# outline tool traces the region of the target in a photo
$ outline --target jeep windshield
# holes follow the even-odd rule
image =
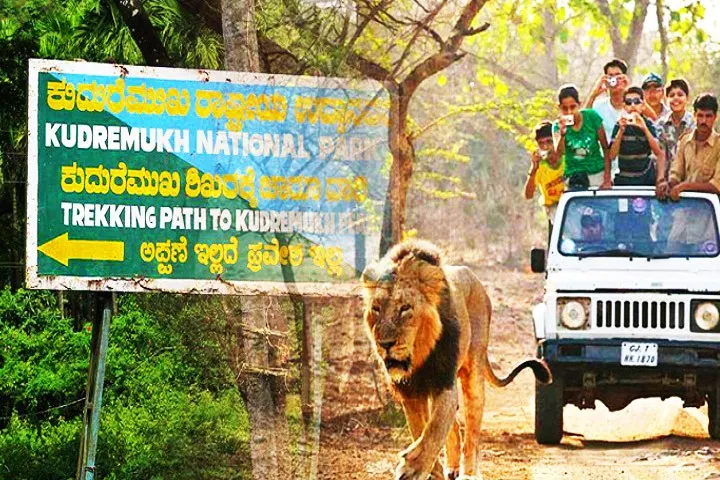
[[[584,258],[593,257],[640,257],[644,258],[715,257],[719,253],[718,230],[713,204],[705,198],[681,198],[679,202],[662,201],[650,196],[617,195],[612,196],[574,197],[567,202],[562,221],[558,248],[562,255]]]

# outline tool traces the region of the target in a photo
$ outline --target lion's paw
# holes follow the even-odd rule
[[[395,470],[395,480],[427,480],[430,476],[431,472],[423,472],[419,467],[415,466],[415,462],[408,461],[403,457],[400,461]]]

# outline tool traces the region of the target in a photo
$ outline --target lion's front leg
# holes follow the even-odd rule
[[[401,453],[401,460],[395,471],[395,480],[425,480],[432,474],[436,477],[437,471],[436,462],[454,421],[458,406],[458,399],[457,390],[454,385],[452,388],[440,392],[433,398],[430,416],[421,433],[409,447]],[[411,423],[410,416],[407,421]],[[440,466],[439,472],[443,472]],[[411,424],[411,432],[413,428]]]

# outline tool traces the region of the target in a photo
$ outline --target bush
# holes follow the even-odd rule
[[[248,461],[249,455],[248,418],[228,368],[216,332],[216,316],[210,314],[214,304],[205,300],[166,296],[167,301],[128,295],[119,301],[120,311],[113,318],[110,332],[97,458],[98,475],[102,478],[117,480],[186,479],[212,480],[250,478]],[[61,317],[52,293],[5,290],[0,293],[0,431],[0,479],[29,480],[65,480],[74,478],[82,423],[82,402],[61,409],[56,407],[84,397],[87,377],[91,331],[89,323],[80,331],[73,331],[74,320]]]

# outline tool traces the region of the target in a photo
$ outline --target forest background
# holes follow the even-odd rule
[[[0,479],[69,479],[75,475],[93,316],[97,311],[93,295],[82,292],[31,292],[23,289],[25,256],[27,148],[27,78],[29,57],[223,70],[239,63],[251,71],[382,79],[398,88],[407,108],[401,132],[410,166],[401,235],[431,239],[447,249],[455,260],[507,268],[525,268],[528,248],[543,244],[545,220],[538,204],[523,200],[521,188],[528,169],[532,127],[541,120],[555,118],[555,90],[561,83],[574,82],[586,96],[609,59],[623,57],[631,66],[633,85],[649,72],[689,79],[693,94],[715,90],[720,73],[719,5],[711,0],[244,0],[237,2],[214,0],[2,0],[0,7],[0,205],[0,283],[5,287],[0,296]],[[253,455],[248,391],[237,368],[237,341],[243,342],[227,301],[186,296],[117,295],[110,340],[97,467],[107,479],[225,479],[258,477],[257,455]],[[290,456],[300,451],[309,416],[302,403],[306,302],[295,299],[273,305],[278,317],[287,317],[281,378],[268,381],[290,439]],[[253,43],[227,26],[248,11],[257,36],[256,59],[233,59],[237,45]],[[429,59],[447,60],[422,76],[413,77]],[[479,7],[461,31],[457,27],[472,6]],[[421,79],[408,95],[402,79]]]

